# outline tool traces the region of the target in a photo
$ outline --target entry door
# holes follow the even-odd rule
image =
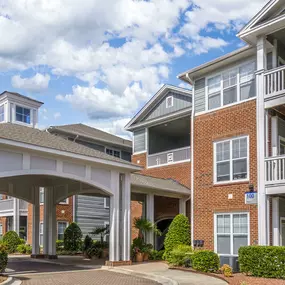
[[[285,246],[285,218],[281,218],[280,221],[280,225],[281,241],[281,246]]]

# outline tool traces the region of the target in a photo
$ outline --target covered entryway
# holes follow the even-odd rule
[[[0,124],[0,193],[21,199],[33,204],[33,219],[32,256],[37,257],[40,253],[39,241],[40,209],[39,192],[41,187],[45,187],[44,196],[44,205],[43,254],[50,258],[56,258],[56,205],[65,198],[78,194],[110,197],[110,238],[109,259],[114,262],[130,260],[131,231],[130,226],[130,200],[131,186],[130,173],[141,169],[138,166],[67,140],[36,129],[10,124]],[[19,221],[15,221],[15,227],[19,227]]]

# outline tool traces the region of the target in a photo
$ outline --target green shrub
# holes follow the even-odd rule
[[[192,256],[192,266],[194,270],[205,272],[214,272],[218,271],[220,263],[220,261],[218,255],[212,251],[206,250],[196,250]]]
[[[190,227],[188,218],[184,215],[180,214],[175,217],[170,225],[168,233],[166,235],[164,243],[165,251],[164,255],[164,259],[168,259],[170,253],[176,246],[181,245],[190,245]]]
[[[26,240],[24,239],[20,239],[20,244],[26,244]]]
[[[247,246],[245,247],[240,247],[238,254],[239,254],[238,261],[239,261],[240,271],[247,274],[258,277],[270,278],[274,278],[285,279],[285,246]]]
[[[86,235],[83,243],[83,252],[87,252],[87,250],[91,248],[94,243],[93,243],[93,239],[88,235]]]
[[[0,246],[0,273],[4,273],[7,266],[8,261],[8,257],[7,246],[3,243],[1,243]]]
[[[163,258],[164,250],[159,251],[155,250],[152,250],[149,255],[149,260],[162,260]]]
[[[32,248],[31,246],[27,244],[28,245],[24,244],[21,244],[17,246],[17,252],[23,254],[31,254],[32,252]]]
[[[8,231],[3,237],[3,242],[6,244],[8,253],[12,253],[16,252],[17,248],[17,246],[21,244],[21,240],[17,233],[14,231]]]
[[[82,232],[80,228],[77,224],[73,222],[65,229],[64,236],[64,249],[68,251],[80,251],[82,247]]]
[[[88,257],[91,258],[95,256],[95,257],[100,258],[103,256],[103,249],[99,247],[95,246],[93,246],[86,251],[88,252],[86,252]]]
[[[62,240],[56,240],[56,251],[60,251],[60,250],[64,249],[64,241]]]
[[[191,263],[191,257],[193,253],[193,250],[191,246],[187,245],[179,245],[173,249],[170,253],[167,259],[168,262],[173,265],[177,266],[181,266],[190,267]]]

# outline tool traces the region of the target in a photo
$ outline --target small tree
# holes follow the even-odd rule
[[[82,232],[80,228],[77,224],[73,222],[65,229],[64,236],[64,249],[70,251],[78,251],[81,249],[82,241]]]
[[[21,244],[21,240],[18,234],[14,231],[8,231],[3,237],[3,243],[5,243],[7,248],[8,253],[12,253],[16,252],[17,248],[17,246]]]
[[[170,225],[169,230],[166,236],[164,243],[165,251],[164,255],[164,259],[168,259],[170,253],[176,246],[181,245],[190,245],[191,241],[190,236],[190,226],[188,218],[184,215],[180,214],[175,217]]]
[[[104,242],[104,237],[110,233],[109,226],[110,225],[105,225],[107,226],[101,226],[97,227],[89,234],[94,235],[96,235],[94,236],[99,235],[100,237],[100,241],[102,245]]]
[[[157,228],[155,224],[151,223],[148,219],[142,218],[135,218],[134,220],[134,224],[135,228],[139,230],[139,237],[144,241],[145,241],[145,237],[147,233],[152,232],[157,235],[161,235],[161,231],[158,229]]]

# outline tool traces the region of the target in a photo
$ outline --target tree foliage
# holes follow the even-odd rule
[[[77,224],[73,222],[65,229],[64,236],[64,249],[70,251],[77,251],[81,250],[82,242],[82,232],[80,228]]]

